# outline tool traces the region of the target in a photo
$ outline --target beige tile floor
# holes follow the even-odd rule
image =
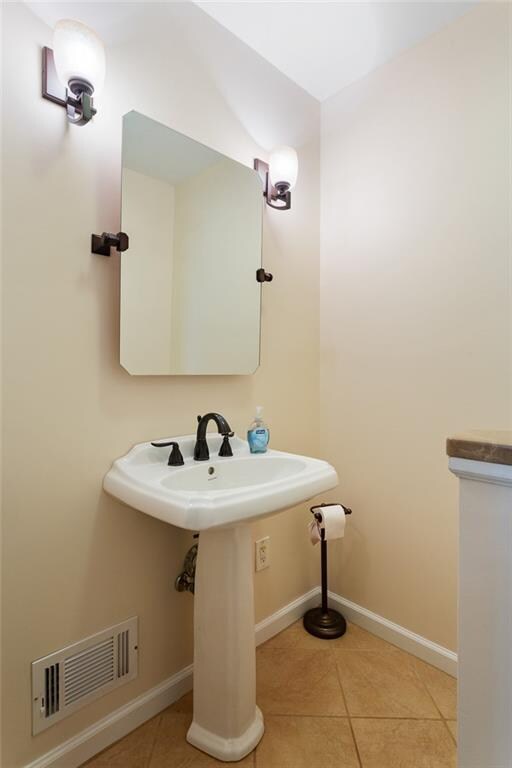
[[[346,635],[335,641],[321,641],[307,634],[299,621],[260,647],[257,652],[258,702],[265,716],[265,735],[255,751],[237,764],[246,768],[455,768],[456,762],[456,680],[354,625],[349,625]],[[86,768],[212,768],[223,764],[191,747],[185,739],[192,712],[192,695],[188,694],[166,710],[88,762]]]

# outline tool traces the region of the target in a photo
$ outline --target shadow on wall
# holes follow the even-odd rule
[[[117,501],[104,492],[100,492],[90,537],[83,552],[85,568],[81,595],[77,599],[77,624],[82,632],[84,626],[108,626],[135,614],[139,616],[140,647],[139,662],[144,678],[144,689],[156,684],[192,662],[193,634],[193,598],[189,595],[175,592],[174,583],[179,571],[178,567],[194,540],[191,532],[174,528]],[[96,596],[109,589],[109,606],[102,605]],[[138,687],[135,680],[131,686]]]

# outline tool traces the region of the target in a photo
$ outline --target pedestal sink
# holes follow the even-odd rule
[[[194,436],[167,438],[179,443],[185,462],[181,467],[167,467],[168,449],[145,443],[137,445],[123,457],[115,461],[104,481],[105,490],[130,506],[178,527],[201,532],[196,571],[194,617],[194,715],[186,739],[196,747],[222,761],[238,761],[254,749],[264,732],[263,717],[256,704],[253,576],[252,521],[288,508],[336,486],[338,482],[336,471],[325,461],[272,450],[264,454],[251,455],[247,443],[235,436],[231,441],[234,456],[222,458],[217,455],[222,438],[209,434],[210,460],[199,462],[193,460]]]

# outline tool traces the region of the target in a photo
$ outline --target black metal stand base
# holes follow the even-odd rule
[[[346,622],[343,616],[335,610],[329,609],[325,612],[320,606],[307,611],[303,618],[303,623],[304,627],[310,634],[323,639],[334,639],[340,637],[346,633]]]

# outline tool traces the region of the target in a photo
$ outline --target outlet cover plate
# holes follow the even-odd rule
[[[255,542],[255,568],[257,572],[268,568],[270,563],[270,537],[267,536],[260,539]]]

